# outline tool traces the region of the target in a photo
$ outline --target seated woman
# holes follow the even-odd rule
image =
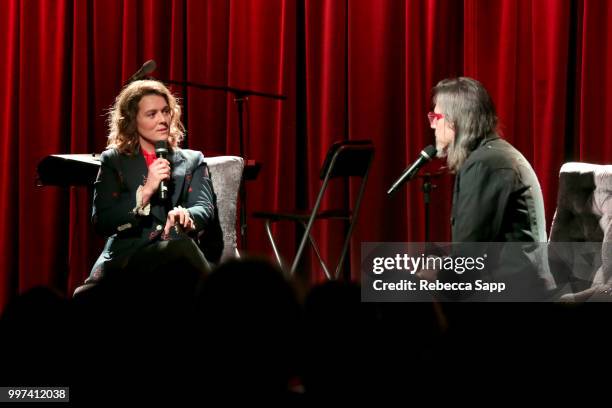
[[[95,283],[114,270],[124,270],[130,260],[142,271],[179,259],[204,272],[208,269],[206,260],[193,239],[214,218],[214,208],[212,184],[201,152],[178,148],[184,136],[184,128],[181,122],[181,109],[172,93],[161,82],[150,80],[139,80],[129,84],[121,91],[109,113],[109,135],[107,149],[101,156],[101,166],[95,185],[92,220],[97,232],[108,238],[103,251],[95,263],[86,283]],[[167,155],[157,158],[156,147],[163,149],[164,143],[167,147]],[[167,188],[166,198],[159,192]]]

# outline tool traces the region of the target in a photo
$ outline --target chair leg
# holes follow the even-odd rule
[[[309,234],[309,232],[310,228],[307,227],[303,237],[302,238],[299,244],[298,249],[289,272],[290,276],[293,276],[296,270],[300,260],[303,254]]]
[[[353,225],[351,221],[349,228],[349,232],[348,230],[347,235],[345,238],[339,259],[334,276],[334,279],[339,279],[340,275],[341,272],[344,266],[344,260],[348,251],[348,250],[350,243],[353,227],[352,229]]]
[[[317,245],[314,239],[311,234],[308,234],[308,237],[315,253],[324,272],[328,280],[332,280],[333,279],[326,265],[321,256]],[[306,224],[302,222],[302,226],[303,226],[305,230],[307,226]]]
[[[271,231],[271,223],[269,219],[268,218],[265,222],[265,229],[272,247],[275,256],[280,268],[284,270],[282,261]]]
[[[304,232],[304,235],[301,240],[299,245],[290,270],[290,274],[292,277],[296,270],[306,245],[307,240],[310,235],[311,230],[317,214],[321,205],[322,199],[328,183],[329,181],[330,171],[328,170],[319,193],[311,214],[310,216]]]

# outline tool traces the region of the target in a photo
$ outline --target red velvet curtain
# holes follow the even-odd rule
[[[107,1],[59,0],[1,0],[0,54],[4,61],[0,70],[2,110],[0,201],[1,248],[0,279],[0,309],[14,295],[36,285],[51,286],[68,295],[84,280],[103,243],[94,233],[89,222],[92,191],[82,188],[35,187],[36,164],[48,154],[102,152],[106,142],[105,114],[124,82],[148,59],[156,60],[158,67],[153,76],[162,79],[186,80],[287,95],[286,102],[250,97],[246,107],[247,142],[246,155],[264,164],[258,179],[248,183],[248,209],[291,207],[295,205],[294,195],[284,193],[291,188],[294,177],[295,65],[295,0],[207,0],[111,0]],[[236,109],[232,96],[218,91],[185,90],[174,86],[173,91],[185,100],[187,115],[188,143],[190,148],[202,150],[208,155],[239,153]],[[249,223],[249,250],[258,254],[268,249],[261,223]],[[281,247],[291,251],[291,240]]]
[[[565,134],[568,130],[568,86],[575,79],[567,75],[574,75],[570,70],[573,56],[570,41],[570,15],[573,11],[570,2],[544,1],[503,0],[494,4],[479,0],[468,0],[465,7],[464,73],[482,81],[495,100],[505,137],[519,149],[532,164],[538,175],[543,190],[548,223],[552,218],[556,203],[558,171],[566,156],[572,152],[565,149]]]
[[[408,1],[404,2],[353,0],[349,2],[307,1],[306,11],[315,10],[317,19],[306,19],[308,54],[316,62],[307,65],[308,81],[308,141],[322,148],[311,153],[308,160],[311,168],[320,163],[323,149],[342,133],[350,139],[372,138],[378,151],[360,222],[351,251],[353,278],[358,279],[360,257],[359,244],[366,241],[422,241],[425,237],[425,217],[421,181],[412,182],[393,198],[387,198],[384,193],[404,167],[415,159],[420,149],[433,141],[425,114],[431,108],[430,89],[441,79],[460,75],[471,76],[483,82],[496,102],[503,133],[532,163],[542,185],[549,228],[556,204],[558,170],[564,161],[612,162],[611,138],[602,130],[598,119],[610,113],[606,98],[612,72],[609,68],[606,44],[611,33],[606,24],[611,12],[608,2],[590,1],[466,0],[462,2],[446,0]],[[449,218],[453,177],[448,174],[433,178],[436,187],[431,196],[429,223],[429,240],[443,242],[450,238]],[[339,249],[338,236],[324,230],[320,234],[331,253]],[[423,170],[434,174],[443,163],[435,161]]]
[[[84,279],[102,244],[89,225],[91,191],[80,188],[35,187],[35,164],[48,154],[100,152],[106,143],[105,113],[124,82],[147,59],[157,60],[156,78],[194,81],[288,95],[284,102],[255,97],[248,98],[246,120],[247,137],[246,156],[264,164],[257,181],[247,183],[248,210],[293,208],[301,190],[310,205],[320,185],[316,175],[330,143],[343,139],[373,139],[376,156],[351,251],[352,276],[358,280],[361,241],[419,241],[425,238],[424,206],[420,179],[410,183],[391,199],[384,194],[389,185],[433,138],[425,115],[430,109],[430,88],[442,78],[466,74],[482,81],[495,99],[506,138],[524,153],[535,167],[544,191],[548,222],[555,210],[558,170],[563,161],[576,160],[604,163],[612,161],[612,143],[602,123],[612,114],[606,95],[612,91],[609,55],[611,4],[595,0],[560,1],[556,0],[426,0],[420,1],[342,0],[119,0],[101,1],[61,0],[1,0],[0,5],[0,114],[0,229],[0,307],[19,292],[42,283],[69,294]],[[239,154],[236,108],[231,94],[174,87],[186,106],[189,147],[211,154]],[[429,232],[431,240],[448,241],[451,175],[434,177]],[[324,254],[332,259],[338,252],[342,226],[322,223],[315,232]],[[271,253],[260,222],[249,218],[249,253]],[[325,205],[345,204],[357,191],[339,184]],[[284,254],[294,252],[293,228],[277,228]],[[435,160],[425,171],[434,172],[444,163]],[[304,129],[296,129],[296,117],[304,114]],[[313,266],[313,278],[318,281],[322,274]],[[295,79],[303,68],[304,80]]]

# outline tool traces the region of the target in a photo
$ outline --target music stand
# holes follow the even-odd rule
[[[47,156],[40,160],[37,166],[36,184],[38,187],[47,186],[59,186],[63,187],[74,186],[81,186],[92,187],[96,178],[100,167],[100,155],[96,154],[54,154]]]
[[[77,186],[92,187],[96,179],[101,164],[100,159],[100,154],[55,154],[49,155],[40,160],[37,166],[36,183],[37,187],[52,186],[64,187]],[[260,164],[253,160],[249,160],[244,163],[243,180],[251,181],[256,179],[260,170]]]

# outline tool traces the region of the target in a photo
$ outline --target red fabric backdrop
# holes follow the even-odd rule
[[[155,59],[159,66],[154,76],[287,94],[284,102],[251,97],[247,103],[248,156],[264,164],[258,180],[248,183],[248,210],[291,208],[299,195],[312,202],[319,187],[318,170],[329,145],[339,139],[372,139],[377,147],[375,161],[351,251],[352,278],[358,279],[359,245],[361,241],[420,241],[426,236],[420,182],[412,182],[391,200],[384,195],[391,182],[432,138],[425,115],[430,108],[430,88],[442,78],[466,74],[482,81],[495,99],[505,135],[533,163],[544,190],[548,223],[555,209],[558,170],[563,161],[578,160],[600,163],[612,161],[612,140],[601,125],[612,111],[605,97],[612,89],[609,55],[611,4],[602,1],[452,0],[397,1],[391,0],[173,0],[74,1],[64,0],[0,0],[0,115],[0,308],[17,293],[36,285],[47,285],[69,294],[85,277],[102,244],[88,224],[92,192],[81,188],[34,187],[37,161],[49,154],[101,152],[105,144],[105,113],[124,82],[145,60]],[[175,89],[186,104],[189,147],[211,154],[239,154],[236,109],[231,96],[215,91]],[[435,179],[437,186],[432,195],[430,240],[449,240],[450,175]],[[327,257],[337,254],[341,227],[331,223],[318,226],[316,233]],[[249,252],[270,254],[261,223],[249,218]],[[277,228],[285,254],[295,250],[293,228]],[[328,205],[347,202],[345,187],[336,185]],[[296,116],[305,115],[305,129],[296,129]],[[443,163],[435,161],[426,168],[433,172]],[[312,280],[320,280],[321,272],[313,267]],[[302,69],[306,80],[295,80]],[[296,157],[305,157],[307,162],[296,162]],[[347,193],[355,196],[354,186]]]

